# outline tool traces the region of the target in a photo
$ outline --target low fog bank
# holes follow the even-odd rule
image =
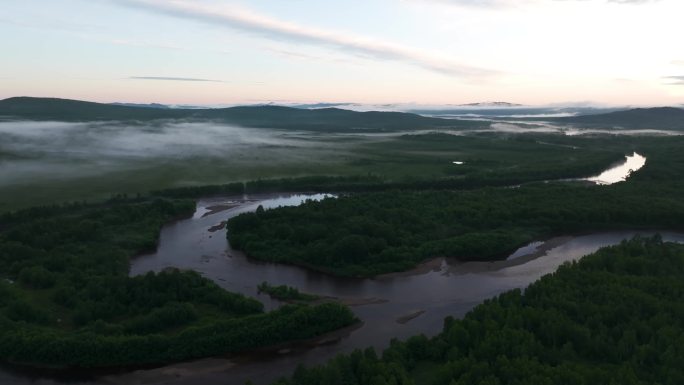
[[[0,136],[3,140],[0,146],[1,150],[28,154],[60,153],[72,157],[124,157],[137,158],[160,157],[183,158],[198,156],[216,156],[223,157],[239,148],[258,146],[287,146],[294,147],[305,146],[306,142],[298,139],[303,133],[293,132],[284,133],[277,131],[261,129],[252,129],[213,123],[172,122],[149,125],[126,125],[109,122],[103,123],[75,123],[19,121],[15,122],[0,122]]]
[[[435,131],[455,135],[465,135],[485,132],[518,133],[556,133],[568,135],[599,134],[605,133],[666,135],[674,133],[663,130],[593,130],[568,127],[547,122],[495,121],[489,129],[457,130],[420,130],[391,133],[329,133],[279,130],[263,128],[249,128],[212,122],[194,122],[166,120],[134,125],[114,122],[90,122],[86,123],[15,121],[0,122],[0,188],[17,185],[28,185],[43,181],[66,181],[81,178],[94,178],[116,173],[122,181],[128,175],[138,178],[150,178],[166,173],[164,185],[184,185],[196,183],[216,183],[233,180],[250,179],[270,176],[258,173],[266,168],[285,176],[308,172],[313,164],[331,164],[348,158],[350,149],[358,144],[378,140],[384,140],[407,134],[422,134]]]
[[[312,140],[301,132],[255,129],[213,123],[169,122],[155,122],[149,125],[130,125],[108,122],[82,123],[11,121],[0,123],[0,187],[13,184],[30,182],[39,179],[67,179],[142,168],[163,164],[187,164],[201,159],[211,163],[241,164],[247,161],[288,163],[309,161],[313,155],[336,150],[338,146],[332,141]]]
[[[113,193],[144,193],[154,190],[182,186],[216,184],[265,178],[294,177],[309,175],[358,175],[373,171],[386,175],[398,175],[397,167],[412,169],[412,163],[392,163],[393,151],[401,151],[402,146],[394,147],[398,136],[417,135],[433,132],[460,136],[487,133],[500,133],[506,135],[521,133],[576,135],[609,133],[643,135],[645,130],[589,130],[558,125],[549,122],[495,121],[486,129],[420,129],[397,132],[330,133],[261,128],[249,128],[213,122],[196,122],[165,120],[146,123],[128,124],[113,122],[68,123],[64,122],[0,121],[0,212],[39,204],[87,199],[109,198]],[[651,135],[672,134],[666,131],[650,131]],[[374,144],[388,142],[387,146]]]

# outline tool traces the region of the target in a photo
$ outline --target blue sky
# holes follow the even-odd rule
[[[64,97],[108,102],[115,101],[208,104],[228,104],[262,102],[341,102],[442,104],[498,100],[527,104],[544,104],[589,102],[610,105],[672,105],[684,103],[684,22],[684,3],[680,0],[363,0],[333,1],[307,0],[89,0],[3,0],[0,15],[0,48],[4,54],[0,66],[0,98],[22,95]]]

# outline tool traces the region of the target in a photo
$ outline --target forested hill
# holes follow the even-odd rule
[[[559,122],[597,125],[595,126],[635,129],[659,129],[684,130],[684,109],[669,107],[660,107],[656,108],[641,108],[594,115],[584,115],[571,117],[557,118]]]
[[[277,106],[248,106],[212,109],[168,109],[107,104],[64,99],[47,98],[15,97],[0,101],[0,118],[11,119],[71,121],[147,121],[161,119],[211,120],[251,127],[265,127],[272,128],[344,131],[356,129],[385,130],[397,130],[447,127],[460,128],[477,127],[487,124],[482,122],[472,122],[424,117],[416,114],[395,112],[359,112],[335,108],[305,109]]]

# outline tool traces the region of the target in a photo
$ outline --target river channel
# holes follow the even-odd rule
[[[463,263],[450,259],[436,259],[413,272],[385,276],[373,279],[357,279],[339,278],[293,266],[254,261],[229,247],[224,230],[211,232],[212,227],[242,212],[254,210],[260,205],[266,208],[298,204],[307,199],[325,199],[325,194],[311,195],[249,196],[240,200],[220,199],[200,200],[194,218],[168,225],[162,231],[158,252],[133,259],[131,266],[132,275],[173,267],[194,270],[230,291],[239,292],[258,299],[269,309],[279,306],[279,302],[258,294],[256,286],[264,280],[274,285],[294,286],[304,292],[341,298],[353,304],[352,309],[363,322],[362,326],[343,335],[333,343],[313,347],[309,346],[295,347],[270,354],[263,353],[247,355],[233,359],[214,359],[195,362],[202,371],[193,374],[193,365],[180,364],[185,370],[180,371],[174,366],[148,371],[141,371],[118,378],[110,376],[109,381],[119,383],[146,382],[154,378],[172,380],[163,373],[173,373],[176,377],[172,382],[182,384],[200,381],[206,384],[242,383],[248,378],[257,383],[267,383],[281,375],[291,373],[298,363],[311,364],[323,362],[337,354],[371,346],[381,349],[387,346],[392,338],[402,339],[417,334],[435,335],[441,330],[445,316],[461,317],[480,302],[507,290],[524,287],[546,274],[553,272],[560,264],[577,259],[602,247],[615,244],[639,234],[647,236],[657,232],[619,231],[571,237],[559,237],[525,246],[504,261],[485,263]],[[684,233],[659,232],[666,241],[684,242]],[[238,205],[231,209],[204,216],[213,207],[227,207]]]
[[[92,375],[86,378],[59,380],[48,375],[20,373],[0,369],[0,384],[52,384],[57,383],[84,384],[243,384],[248,378],[256,384],[267,384],[279,377],[291,374],[299,363],[310,365],[324,362],[337,354],[371,346],[380,349],[387,347],[392,338],[403,339],[416,334],[435,335],[441,331],[444,318],[448,316],[461,317],[484,300],[511,289],[525,287],[565,262],[578,259],[599,249],[639,235],[661,234],[664,240],[684,243],[684,234],[665,231],[623,231],[561,237],[535,242],[521,248],[502,261],[461,263],[453,259],[441,258],[430,261],[411,272],[387,275],[370,279],[339,278],[294,266],[255,261],[232,249],[228,243],[223,223],[230,218],[261,206],[265,209],[300,204],[306,200],[336,199],[327,194],[272,194],[198,200],[194,216],[167,225],[161,230],[159,246],[155,252],[131,260],[130,275],[136,275],[173,268],[194,270],[227,290],[253,297],[263,302],[267,310],[277,308],[281,303],[257,292],[257,285],[265,280],[274,285],[289,285],[307,293],[339,298],[349,305],[362,323],[328,338],[325,343],[293,345],[270,351],[252,352],[234,356],[211,358],[161,367],[113,374]]]

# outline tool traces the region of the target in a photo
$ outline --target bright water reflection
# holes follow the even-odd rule
[[[599,185],[608,185],[625,181],[632,173],[637,171],[643,167],[646,163],[646,158],[635,152],[630,156],[625,156],[625,162],[609,169],[597,176],[588,178],[586,179]]]

